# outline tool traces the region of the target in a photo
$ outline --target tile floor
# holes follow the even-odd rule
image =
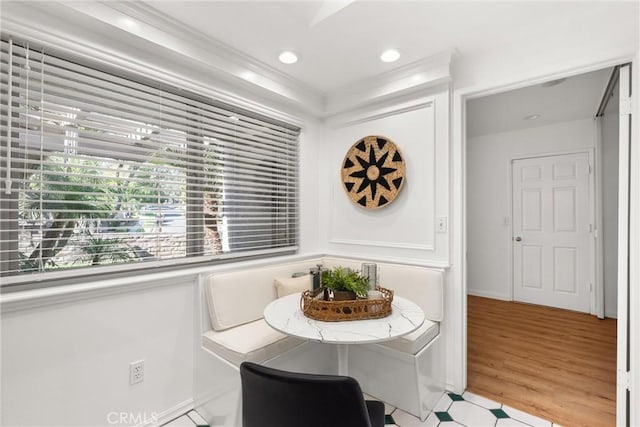
[[[416,417],[389,405],[385,405],[386,425],[390,427],[437,427],[452,427],[456,426],[471,427],[560,427],[560,426],[497,402],[475,395],[469,392],[460,395],[449,393],[445,393],[436,405],[433,411],[425,421],[421,421]],[[204,427],[209,425],[194,410],[164,425],[166,427]]]
[[[446,392],[441,398],[425,421],[421,421],[417,418],[399,409],[391,407],[386,407],[387,419],[387,425],[401,427],[423,427],[427,426],[450,427],[456,426],[475,427],[517,427],[521,426],[538,427],[561,427],[558,425],[494,401],[473,394],[468,391],[461,395]]]
[[[173,420],[168,423],[163,425],[165,427],[209,427],[209,425],[197,412],[192,410],[186,414],[179,417]]]

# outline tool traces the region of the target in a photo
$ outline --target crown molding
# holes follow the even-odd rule
[[[166,74],[175,82],[192,82],[191,88],[214,94],[223,100],[241,105],[273,105],[277,111],[287,111],[296,118],[306,115],[324,119],[361,110],[370,106],[391,103],[395,99],[422,93],[429,89],[451,81],[451,64],[455,51],[448,51],[363,80],[327,93],[318,90],[220,41],[202,33],[142,2],[126,1],[121,2],[101,1],[79,2],[75,1],[53,2],[10,2],[3,5],[2,23],[6,31],[15,31],[36,41],[46,43],[89,56],[95,51],[100,59],[112,58],[114,64],[143,72],[152,76]],[[182,70],[188,70],[189,76],[181,76]],[[149,49],[142,56],[139,49]]]
[[[427,89],[452,81],[451,72],[451,63],[456,51],[448,50],[432,56],[372,77],[351,85],[345,86],[326,94],[325,116],[334,116],[359,109],[374,104],[413,93],[423,92]]]
[[[421,92],[419,97],[413,96],[414,94],[398,98],[394,97],[389,103],[383,103],[382,105],[359,109],[329,117],[325,119],[325,124],[332,128],[338,128],[347,127],[375,120],[432,106],[434,102],[434,98],[430,94]]]
[[[324,102],[322,93],[274,68],[219,41],[201,33],[144,3],[138,2],[109,2],[105,1],[87,2],[70,1],[62,3],[64,6],[138,37],[206,65],[213,73],[232,79],[239,85],[251,88],[259,92],[267,92],[272,96],[285,100],[307,113],[316,115],[322,113]]]
[[[120,2],[100,1],[101,6],[110,8],[126,17],[132,18],[167,34],[174,38],[177,45],[174,49],[182,53],[188,53],[193,49],[198,49],[197,54],[207,53],[210,58],[207,63],[212,66],[243,81],[256,85],[292,100],[305,107],[311,107],[312,111],[321,111],[324,101],[322,92],[261,61],[214,38],[200,32],[142,2]],[[78,5],[78,2],[71,2],[72,5]]]
[[[421,91],[451,81],[451,63],[457,52],[452,49],[369,78],[327,93],[322,92],[214,38],[207,36],[145,3],[139,2],[116,2],[102,1],[89,3],[69,1],[65,5],[79,11],[180,53],[202,61],[224,74],[234,76],[240,83],[257,86],[277,96],[285,98],[307,113],[323,118],[359,109],[370,104],[383,102],[389,99]],[[144,24],[146,28],[136,29],[130,26],[123,26],[122,20],[128,18]],[[112,13],[104,13],[108,9]]]
[[[86,58],[92,65],[101,64],[114,68],[122,69],[124,73],[134,73],[196,93],[302,127],[306,117],[318,115],[314,113],[303,114],[307,111],[302,109],[292,102],[242,81],[232,81],[226,74],[213,72],[211,68],[200,62],[193,61],[174,51],[165,51],[160,54],[150,42],[139,43],[132,34],[121,32],[114,32],[112,27],[102,22],[86,19],[86,15],[67,8],[59,3],[10,2],[2,4],[2,13],[0,23],[3,33],[29,42],[32,47],[45,49],[49,52],[72,55],[81,61]]]

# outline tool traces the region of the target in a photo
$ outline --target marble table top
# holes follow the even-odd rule
[[[392,313],[387,317],[376,319],[330,322],[316,320],[306,317],[300,309],[300,294],[296,293],[278,299],[270,303],[264,310],[265,321],[273,328],[285,334],[300,338],[324,343],[339,344],[373,343],[390,340],[409,333],[420,327],[424,321],[424,314],[420,307],[414,303],[401,297],[395,296],[392,302]]]

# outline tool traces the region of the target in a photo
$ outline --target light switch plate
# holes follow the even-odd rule
[[[446,233],[447,231],[447,217],[438,217],[437,219],[437,223],[436,228],[438,233]]]

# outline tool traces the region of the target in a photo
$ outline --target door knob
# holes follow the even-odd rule
[[[519,237],[515,237],[515,241],[519,242],[523,239],[522,238],[518,236]]]

